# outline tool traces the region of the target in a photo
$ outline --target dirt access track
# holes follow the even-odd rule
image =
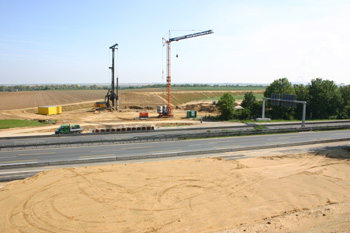
[[[89,90],[87,91],[44,91],[22,92],[12,92],[0,93],[0,97],[2,101],[0,108],[0,119],[34,119],[47,120],[51,119],[56,120],[58,125],[67,123],[76,124],[81,124],[87,131],[97,128],[101,128],[112,127],[116,125],[135,125],[146,124],[155,126],[170,125],[174,125],[197,124],[197,122],[191,121],[185,118],[186,114],[186,110],[198,110],[198,117],[209,115],[215,116],[219,113],[211,101],[204,101],[202,100],[215,97],[219,97],[226,92],[230,92],[234,95],[241,95],[250,90],[242,91],[176,91],[172,93],[172,100],[175,118],[170,118],[159,119],[156,109],[157,105],[166,105],[165,92],[161,92],[153,90],[123,91],[120,92],[120,107],[119,111],[95,111],[93,108],[94,103],[98,101],[102,101],[106,93],[104,90]],[[31,129],[17,129],[0,130],[0,136],[19,136],[20,134],[53,132],[57,126],[50,126],[46,127],[38,127]],[[63,113],[58,115],[39,115],[37,112],[37,106],[49,106],[51,105],[62,105]],[[150,119],[145,121],[138,120],[140,110],[149,112]],[[255,93],[262,93],[262,91],[252,91]]]

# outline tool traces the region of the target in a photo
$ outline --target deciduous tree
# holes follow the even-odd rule
[[[276,80],[269,85],[266,89],[264,93],[264,97],[270,98],[272,95],[272,93],[279,93],[281,98],[284,94],[295,94],[295,91],[292,85],[288,80],[287,78],[282,78],[277,80]],[[266,105],[272,110],[268,111],[272,118],[277,119],[293,119],[294,117],[295,112],[293,108],[287,108],[279,106],[272,106],[269,104]]]
[[[310,97],[309,94],[309,90],[307,85],[299,84],[295,84],[294,86],[296,97],[297,95],[297,100],[302,101],[306,101],[308,105]],[[302,118],[303,106],[303,104],[298,104],[296,105],[295,118],[300,119]],[[308,108],[307,109],[308,111]]]
[[[343,109],[341,118],[350,118],[350,85],[346,85],[348,86],[343,86],[339,88],[340,93],[343,100]]]
[[[332,81],[328,80],[324,80],[320,78],[312,80],[309,86],[309,94],[310,98],[308,106],[309,109],[312,113],[312,119],[334,119],[339,118],[343,105],[343,100],[341,95],[336,84]]]
[[[241,105],[243,108],[247,108],[249,109],[252,104],[256,101],[256,97],[254,96],[253,92],[246,92],[244,96],[244,98],[241,104]]]
[[[227,93],[229,92],[225,93],[221,96],[217,104],[218,108],[221,113],[220,117],[225,120],[227,120],[232,119],[234,114],[235,100],[231,93]]]

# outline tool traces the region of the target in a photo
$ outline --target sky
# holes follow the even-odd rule
[[[172,83],[249,83],[268,84],[277,79],[285,77],[292,83],[309,83],[312,79],[319,78],[331,80],[338,84],[350,84],[350,0],[344,0],[205,0],[149,1],[133,0],[126,1],[114,0],[62,0],[58,1],[42,0],[0,0],[0,84],[44,84],[111,83],[110,67],[112,54],[109,47],[118,42],[118,50],[116,54],[116,73],[120,83],[164,83],[166,79],[166,46],[163,46],[162,38],[169,39],[169,32],[174,37],[212,29],[214,34],[187,39],[171,43],[171,71]]]

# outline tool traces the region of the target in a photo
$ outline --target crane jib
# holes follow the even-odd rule
[[[160,106],[162,110],[159,111],[159,117],[172,117],[174,116],[172,112],[171,105],[171,68],[170,70],[171,63],[171,59],[170,52],[171,48],[170,43],[174,41],[178,41],[184,39],[192,38],[196,37],[210,34],[214,33],[213,30],[206,30],[208,31],[204,31],[187,35],[182,36],[178,37],[170,38],[170,30],[169,33],[169,40],[167,40],[163,38],[163,43],[165,40],[167,47],[167,105],[165,109],[164,110],[164,106]],[[163,47],[165,44],[164,42]]]
[[[183,36],[171,38],[170,37],[169,42],[178,41],[184,39],[200,36],[214,33],[213,30],[207,30],[209,31],[205,31],[196,33]]]

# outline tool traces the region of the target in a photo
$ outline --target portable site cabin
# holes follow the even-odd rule
[[[197,116],[197,111],[193,110],[187,110],[186,114],[186,118],[196,118]]]
[[[44,115],[50,115],[61,114],[62,112],[62,106],[42,106],[38,107],[38,113]]]

